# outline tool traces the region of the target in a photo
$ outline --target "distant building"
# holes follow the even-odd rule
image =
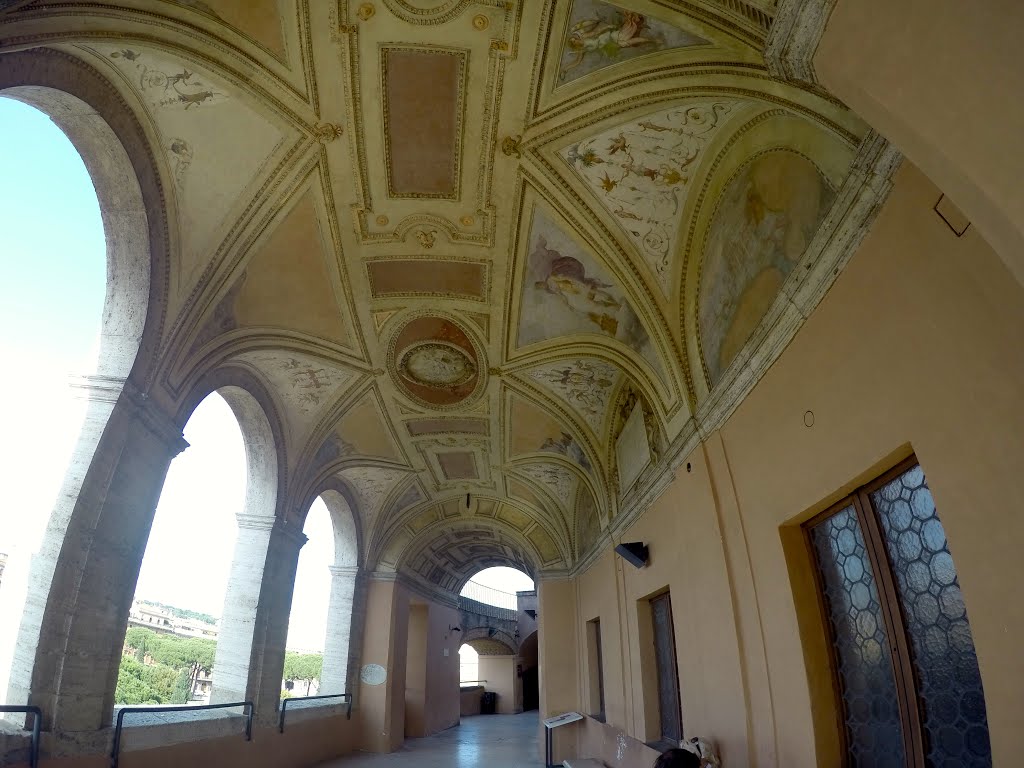
[[[216,641],[219,633],[218,626],[200,620],[175,616],[170,610],[137,600],[132,603],[129,615],[128,626],[135,626],[184,637],[198,637]]]

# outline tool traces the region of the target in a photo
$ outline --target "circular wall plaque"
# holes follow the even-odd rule
[[[362,682],[368,685],[375,686],[383,684],[387,678],[387,673],[385,668],[378,664],[367,664],[362,667],[360,677]]]

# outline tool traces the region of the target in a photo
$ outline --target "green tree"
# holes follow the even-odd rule
[[[287,650],[285,658],[284,675],[285,680],[297,680],[306,682],[306,695],[310,694],[312,682],[319,680],[322,672],[322,662],[323,658],[321,654],[301,654]]]
[[[160,695],[144,678],[145,665],[140,663],[130,656],[122,656],[117,684],[115,692],[115,703],[128,705],[143,704],[158,704],[162,703]]]

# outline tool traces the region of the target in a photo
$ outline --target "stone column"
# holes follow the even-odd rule
[[[351,645],[353,630],[353,609],[357,579],[359,570],[357,566],[329,566],[332,577],[324,651],[320,691],[325,694],[349,692],[347,687]]]
[[[299,552],[308,539],[296,526],[278,520],[272,527],[254,623],[248,691],[256,707],[256,718],[259,725],[270,726],[277,725],[286,644]]]
[[[44,709],[44,727],[61,733],[61,740],[85,740],[110,724],[115,689],[128,615],[155,510],[170,462],[186,445],[179,426],[130,384],[91,377],[79,386],[89,403],[89,413],[41,549],[32,566],[32,587],[20,628],[18,649],[9,687],[10,700],[28,699]]]
[[[249,668],[257,650],[253,642],[271,536],[276,520],[273,516],[238,514],[236,518],[239,526],[220,624],[213,670],[213,685],[210,704],[247,700],[250,692],[249,681]]]

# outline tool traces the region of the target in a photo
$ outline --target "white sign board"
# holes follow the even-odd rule
[[[578,721],[583,719],[583,715],[577,712],[568,712],[557,716],[543,720],[544,726],[548,729],[555,728],[569,723]]]

